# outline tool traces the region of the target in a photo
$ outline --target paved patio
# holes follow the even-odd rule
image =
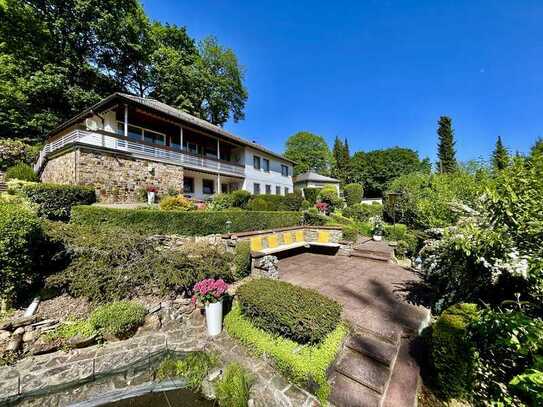
[[[344,318],[359,326],[388,337],[400,334],[411,334],[417,331],[421,323],[428,315],[427,310],[422,307],[413,305],[406,302],[403,290],[408,282],[416,280],[416,276],[412,272],[394,264],[352,257],[340,256],[331,256],[308,252],[281,259],[279,263],[279,279],[305,287],[315,289],[344,305]]]

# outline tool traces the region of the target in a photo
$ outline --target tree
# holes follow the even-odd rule
[[[438,150],[438,157],[437,170],[441,173],[449,173],[455,171],[457,167],[457,162],[455,156],[455,152],[454,147],[455,143],[454,138],[454,131],[452,127],[452,121],[450,117],[446,116],[441,116],[438,122],[438,129],[437,131],[439,139]]]
[[[348,182],[350,178],[350,156],[348,144],[347,139],[342,140],[336,136],[332,153],[333,157],[332,176],[333,176],[341,181],[342,185]]]
[[[324,175],[328,175],[331,164],[331,155],[328,146],[323,137],[304,131],[295,134],[289,137],[286,143],[286,148],[284,156],[296,162],[294,169],[294,176],[311,170]]]
[[[361,152],[356,152],[351,159],[351,175],[352,181],[364,185],[364,190],[365,196],[372,197],[381,197],[384,191],[386,191],[391,181],[402,175],[420,171],[427,172],[427,160],[420,161],[417,151],[403,148],[395,147],[387,149],[372,151],[367,153]]]
[[[538,138],[532,147],[531,146],[530,156],[532,159],[539,158],[543,158],[543,138]]]
[[[509,164],[509,154],[507,150],[503,144],[500,136],[498,136],[495,147],[495,149],[492,155],[492,162],[494,169],[498,170],[502,170],[506,168]]]

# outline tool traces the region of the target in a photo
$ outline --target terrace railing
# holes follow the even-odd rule
[[[97,132],[85,130],[74,130],[66,134],[47,143],[41,151],[37,162],[35,165],[35,171],[39,173],[45,164],[48,155],[69,145],[78,144],[94,147],[100,147],[123,152],[128,153],[134,156],[169,163],[180,165],[187,168],[241,177],[245,177],[245,169],[242,165],[225,161],[197,155],[193,155],[183,151],[179,151],[163,147],[153,146],[148,144],[132,141],[118,135],[104,132]]]

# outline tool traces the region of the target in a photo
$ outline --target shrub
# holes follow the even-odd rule
[[[40,145],[30,145],[19,140],[9,139],[0,139],[0,170],[5,170],[20,162],[28,164],[32,164],[39,153]]]
[[[342,212],[344,216],[348,217],[355,220],[362,222],[367,222],[371,218],[377,216],[382,216],[383,212],[383,206],[379,204],[367,204],[359,203],[354,205],[344,208]]]
[[[321,190],[321,188],[304,188],[303,191],[304,196],[306,200],[311,204],[309,205],[313,205],[317,202],[317,198]]]
[[[356,204],[360,204],[363,197],[363,187],[361,184],[353,183],[352,184],[348,184],[344,186],[343,191],[346,204],[348,207]]]
[[[138,327],[142,325],[145,319],[146,311],[144,306],[140,304],[128,301],[119,301],[103,305],[96,308],[91,314],[89,318],[89,322],[91,326],[96,332],[121,338],[126,337],[135,332]]]
[[[220,407],[247,407],[250,396],[250,389],[254,379],[250,375],[239,363],[233,362],[226,367],[222,378],[218,382],[216,386],[217,399]]]
[[[330,393],[330,386],[327,380],[327,370],[335,359],[340,350],[344,339],[348,332],[347,327],[342,323],[326,336],[322,338],[319,344],[300,347],[299,343],[268,332],[257,327],[247,318],[243,316],[240,305],[236,303],[230,312],[226,315],[224,323],[229,335],[238,339],[257,355],[263,355],[272,359],[278,369],[295,383],[302,386],[316,388],[316,394],[322,403],[326,402]]]
[[[162,199],[159,204],[161,210],[170,211],[189,211],[197,209],[194,202],[185,197],[181,195],[175,196],[168,196]]]
[[[285,204],[285,196],[277,195],[254,195],[249,201],[247,207],[248,210],[257,211],[276,211],[287,210]]]
[[[16,179],[19,180],[33,182],[38,182],[39,178],[30,165],[25,163],[18,163],[13,166],[8,168],[5,174],[5,179],[8,180]]]
[[[334,330],[340,321],[342,308],[338,303],[314,291],[293,285],[285,282],[264,278],[251,281],[241,286],[237,292],[240,305],[244,315],[257,327],[293,340],[303,344],[308,343],[316,343]]]
[[[328,204],[330,212],[334,212],[337,209],[341,209],[344,205],[343,199],[339,196],[336,187],[332,186],[326,186],[320,190],[317,200],[324,203]]]
[[[250,275],[251,269],[251,262],[250,245],[248,241],[238,241],[235,249],[234,260],[234,268],[233,277],[237,280],[241,279]]]
[[[477,308],[476,304],[459,304],[448,308],[441,315],[433,327],[432,334],[432,361],[436,376],[436,383],[442,396],[447,399],[455,398],[462,399],[469,399],[473,388],[475,363],[475,349],[468,336],[469,324],[478,318]]]
[[[121,227],[131,231],[146,234],[158,234],[205,235],[221,233],[271,229],[299,225],[301,221],[301,214],[297,212],[247,212],[235,211],[199,212],[162,211],[147,209],[120,209],[86,206],[79,206],[72,209],[72,222],[79,224],[94,225],[107,225]]]
[[[349,241],[356,241],[359,235],[359,232],[356,226],[350,225],[346,225],[342,227],[343,239]]]
[[[39,221],[35,213],[28,209],[17,205],[9,204],[0,204],[0,298],[4,306],[9,304],[17,298],[17,294],[24,292],[36,277],[36,272],[34,268],[34,251],[39,241],[41,228]]]
[[[64,341],[74,337],[79,336],[87,338],[95,334],[96,332],[93,327],[88,320],[66,320],[59,326],[53,330],[46,333],[45,337],[46,341]]]
[[[311,208],[306,211],[303,212],[303,216],[302,221],[303,225],[321,226],[326,224],[328,220],[326,216],[318,211],[316,208]]]
[[[246,208],[248,203],[251,196],[251,195],[248,191],[242,190],[237,190],[231,193],[232,199],[232,206],[236,208],[240,208],[244,209]]]
[[[184,357],[180,359],[175,359],[171,357],[165,359],[157,369],[156,375],[159,380],[162,380],[174,377],[183,377],[187,383],[187,387],[191,390],[196,391],[201,388],[201,384],[210,369],[217,365],[218,359],[215,354],[201,351],[197,351],[193,352],[190,352]]]
[[[296,191],[295,192],[286,194],[283,198],[282,204],[281,206],[281,210],[292,211],[298,211],[301,209],[304,199],[300,192]]]
[[[39,205],[38,214],[52,220],[69,220],[72,206],[85,204],[86,205],[96,202],[96,196],[94,188],[85,186],[50,184],[42,183],[44,184],[31,184],[23,185],[21,189],[22,194],[27,197],[29,201]]]
[[[222,193],[224,194],[218,194],[214,196],[208,206],[208,210],[216,211],[225,210],[233,207],[234,199],[233,194]]]
[[[396,241],[397,246],[395,250],[397,255],[402,256],[406,256],[410,257],[416,254],[419,244],[419,240],[416,234],[408,229],[406,225],[400,224],[393,225],[384,225],[384,235],[386,240],[391,241]]]

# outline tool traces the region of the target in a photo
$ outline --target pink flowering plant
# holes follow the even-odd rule
[[[194,294],[192,298],[192,302],[195,303],[198,301],[205,304],[219,302],[226,294],[228,289],[228,285],[221,279],[216,280],[211,278],[209,279],[205,279],[195,284],[194,289],[193,287]]]
[[[321,212],[326,214],[327,212],[328,214],[329,207],[328,203],[324,202],[319,202],[315,204],[315,207]]]

